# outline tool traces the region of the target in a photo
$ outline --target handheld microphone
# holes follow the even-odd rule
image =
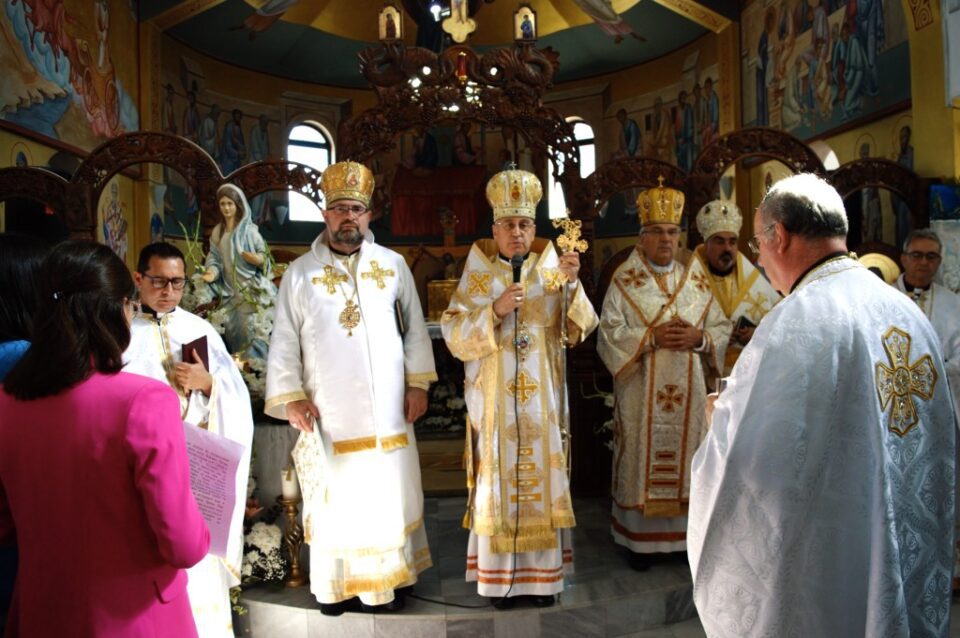
[[[512,268],[513,283],[519,283],[521,279],[521,272],[524,260],[524,256],[518,252],[511,257],[510,261]]]

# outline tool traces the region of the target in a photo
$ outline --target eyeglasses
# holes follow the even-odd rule
[[[667,229],[659,228],[651,228],[647,229],[643,229],[642,234],[652,235],[655,236],[660,237],[665,235],[671,238],[678,237],[681,232],[679,228],[671,228]]]
[[[912,251],[905,254],[912,259],[917,261],[924,260],[931,262],[935,262],[941,260],[941,254],[934,252],[930,252]]]
[[[361,205],[354,205],[350,206],[343,205],[339,206],[334,206],[328,209],[327,212],[332,212],[339,216],[343,217],[349,215],[360,217],[368,212],[368,208]]]
[[[748,240],[747,244],[751,251],[755,254],[759,254],[759,238],[764,235],[770,230],[776,226],[777,222],[774,222],[761,229],[761,231],[754,235]]]
[[[170,284],[174,290],[180,290],[184,289],[187,279],[178,277],[176,278],[171,278],[152,276],[145,273],[141,273],[142,276],[150,281],[152,288],[159,290],[165,289]]]
[[[524,233],[529,231],[535,227],[535,223],[530,220],[522,220],[518,221],[506,220],[499,220],[494,224],[509,232],[513,232],[517,229]]]

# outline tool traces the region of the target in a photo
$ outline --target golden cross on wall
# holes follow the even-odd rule
[[[658,185],[658,187],[662,189],[665,178],[661,175],[659,175],[657,179]]]
[[[511,396],[515,395],[521,404],[526,404],[537,391],[539,387],[535,379],[528,377],[526,371],[521,371],[517,377],[516,381],[511,380],[507,386],[508,392]]]
[[[333,294],[337,291],[335,287],[338,283],[346,282],[348,278],[347,275],[339,272],[332,266],[328,265],[324,267],[324,277],[313,277],[310,282],[315,285],[320,284],[324,285],[327,289],[328,293]]]
[[[361,278],[366,279],[371,279],[375,280],[379,289],[385,289],[384,277],[395,277],[395,272],[391,269],[381,269],[377,261],[375,259],[370,261],[371,271],[361,273]]]
[[[881,338],[891,367],[881,362],[876,362],[876,383],[881,409],[885,411],[888,405],[893,404],[888,419],[888,428],[897,435],[904,436],[915,426],[919,419],[913,395],[925,400],[932,398],[938,378],[931,356],[927,354],[912,363],[910,361],[911,336],[900,328],[892,327]]]

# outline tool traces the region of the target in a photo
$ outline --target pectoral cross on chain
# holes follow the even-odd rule
[[[366,279],[371,279],[375,280],[379,289],[384,289],[385,287],[384,277],[394,277],[396,272],[392,269],[381,269],[377,261],[375,259],[370,261],[371,271],[361,273],[361,278]]]
[[[332,266],[326,265],[324,268],[324,277],[313,277],[310,282],[315,285],[320,284],[325,286],[329,294],[334,294],[336,291],[336,285],[347,281],[347,275],[339,272]]]

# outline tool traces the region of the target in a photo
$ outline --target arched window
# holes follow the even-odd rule
[[[574,132],[579,154],[580,170],[580,177],[586,177],[593,173],[596,167],[596,149],[593,128],[581,119],[574,117],[566,119],[569,123],[573,124]],[[566,217],[566,206],[561,184],[557,182],[551,168],[548,172],[549,213],[550,219]]]
[[[331,139],[326,131],[321,125],[314,122],[306,122],[295,126],[291,130],[288,137],[287,156],[288,160],[307,165],[319,171],[323,171],[328,166],[334,162],[334,151]],[[322,222],[323,218],[319,209],[312,201],[302,194],[291,191],[289,195],[289,220],[294,221]]]

